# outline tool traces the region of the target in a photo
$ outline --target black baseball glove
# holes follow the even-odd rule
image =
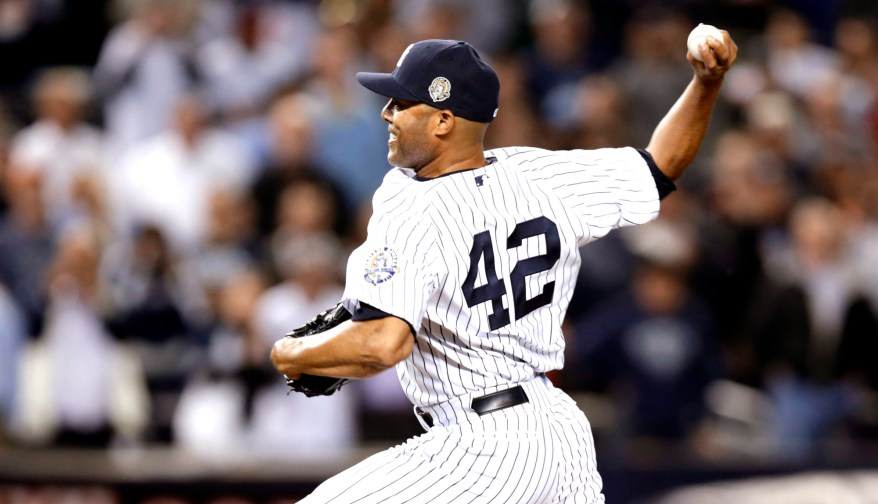
[[[317,334],[324,332],[351,318],[351,314],[340,302],[334,307],[320,313],[304,325],[286,334],[286,337],[300,338]],[[292,391],[303,393],[308,397],[331,395],[349,380],[348,379],[302,374],[298,380],[287,379],[286,383]]]

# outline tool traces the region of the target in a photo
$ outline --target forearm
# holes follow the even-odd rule
[[[655,129],[647,148],[660,170],[672,180],[679,178],[697,154],[706,133],[713,108],[720,91],[722,79],[705,82],[696,75],[689,84],[684,92]]]
[[[276,368],[285,375],[293,379],[302,373],[343,378],[366,378],[393,366],[408,356],[413,349],[413,339],[407,325],[399,320],[389,318],[360,322],[346,322],[326,332],[312,336],[297,338],[286,337],[277,341],[272,349],[271,358]],[[400,332],[400,326],[396,324],[402,324],[403,333]]]

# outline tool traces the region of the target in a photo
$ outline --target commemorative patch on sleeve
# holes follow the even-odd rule
[[[365,270],[364,279],[371,284],[376,285],[391,279],[398,271],[398,260],[396,252],[392,249],[388,247],[383,247],[370,254],[365,265]]]

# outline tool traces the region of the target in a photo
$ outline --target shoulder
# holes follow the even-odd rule
[[[486,156],[494,157],[505,170],[513,170],[532,177],[534,172],[543,172],[548,169],[569,164],[581,164],[594,156],[594,151],[576,150],[551,150],[533,147],[524,147],[518,146],[496,149],[486,152]]]
[[[382,235],[386,237],[393,236],[402,236],[414,233],[423,236],[432,232],[437,198],[437,186],[426,182],[416,180],[403,170],[395,167],[385,177],[381,185],[375,193],[372,203],[373,211],[369,223],[369,234]]]
[[[647,162],[637,149],[630,147],[614,148],[559,150],[549,150],[534,148],[522,148],[502,149],[508,153],[506,165],[513,164],[530,179],[544,179],[569,176],[576,178],[611,178],[616,174],[634,170],[639,174],[643,168],[642,174],[649,178],[649,172]]]
[[[413,170],[395,167],[387,172],[373,197],[373,213],[378,213],[389,206],[396,211],[413,210],[412,206],[418,204],[429,191],[429,186],[415,178]],[[405,201],[406,208],[399,207]]]
[[[495,157],[499,161],[524,165],[540,166],[552,161],[594,162],[607,161],[613,161],[625,159],[637,159],[641,157],[634,148],[630,147],[590,149],[551,150],[533,147],[516,146],[494,149],[485,152],[486,157]]]
[[[17,149],[32,147],[36,144],[41,144],[50,141],[54,141],[60,137],[58,130],[43,122],[38,121],[19,130],[12,138],[10,148],[14,151]]]

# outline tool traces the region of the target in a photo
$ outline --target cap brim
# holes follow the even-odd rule
[[[358,82],[366,88],[380,95],[390,98],[397,98],[414,101],[421,101],[421,99],[410,93],[398,83],[391,73],[384,73],[359,72],[356,76]]]

